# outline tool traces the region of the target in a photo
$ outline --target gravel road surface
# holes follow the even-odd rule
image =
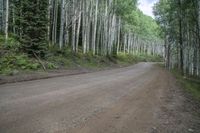
[[[191,131],[195,132],[195,130],[187,126],[188,120],[192,117],[189,113],[182,111],[181,106],[183,105],[184,99],[180,92],[176,90],[176,81],[168,72],[152,63],[140,63],[133,66],[122,68],[91,73],[61,77],[17,83],[0,85],[0,133],[158,133],[180,133]]]

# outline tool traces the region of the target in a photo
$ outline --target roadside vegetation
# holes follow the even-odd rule
[[[163,56],[164,48],[162,39],[160,36],[161,29],[154,19],[144,14],[139,10],[138,6],[139,0],[75,0],[71,1],[63,0],[59,0],[55,1],[51,0],[44,0],[36,2],[29,0],[12,1],[6,0],[0,0],[0,55],[0,74],[11,75],[19,73],[21,71],[29,71],[58,69],[81,68],[102,68],[115,65],[123,66],[141,61],[158,61],[159,56]]]
[[[4,42],[3,44],[4,40],[3,36],[0,36],[0,43],[3,45],[0,45],[0,55],[1,53],[0,62],[0,74],[5,75],[15,75],[23,71],[33,71],[44,70],[46,71],[56,69],[74,69],[78,68],[95,69],[102,69],[107,67],[118,66],[125,66],[139,62],[144,62],[148,61],[155,62],[162,61],[162,58],[159,56],[155,56],[144,54],[128,54],[120,53],[116,56],[106,56],[94,55],[91,53],[84,54],[80,53],[74,53],[69,49],[68,48],[64,49],[60,49],[57,47],[49,47],[47,51],[46,52],[46,56],[42,59],[35,57],[31,57],[22,51],[20,44],[17,40],[13,38],[9,38],[6,44]]]
[[[154,11],[155,19],[160,26],[162,30],[162,34],[163,38],[165,41],[165,52],[166,66],[170,69],[177,69],[184,75],[190,76],[191,75],[196,77],[200,77],[200,22],[200,1],[198,0],[159,0],[154,6]]]
[[[172,72],[176,77],[179,83],[183,86],[184,90],[188,93],[195,99],[199,101],[200,101],[200,79],[196,77],[192,76],[187,76],[189,77],[183,76],[182,76],[181,72],[177,70],[173,69],[175,70],[172,70]]]

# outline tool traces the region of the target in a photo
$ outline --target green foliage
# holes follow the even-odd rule
[[[16,73],[16,71],[25,70],[36,70],[40,68],[40,64],[36,62],[35,61],[30,59],[27,55],[23,54],[18,54],[12,53],[14,54],[8,53],[10,54],[5,54],[4,56],[0,58],[0,74],[6,74],[10,75]]]
[[[58,47],[54,46],[55,47],[50,47],[47,55],[45,61],[41,60],[44,64],[47,69],[69,68],[77,68],[82,67],[80,68],[98,69],[114,65],[126,65],[136,63],[140,61],[153,61],[153,59],[158,60],[153,57],[145,55],[133,55],[120,53],[119,56],[101,56],[95,55],[94,56],[92,52],[86,53],[88,54],[78,53],[74,53],[69,49],[59,49]],[[34,58],[30,58],[27,54],[22,54],[20,51],[20,46],[18,42],[14,39],[9,37],[8,42],[11,44],[6,45],[5,46],[3,42],[1,46],[1,50],[7,50],[0,58],[0,74],[11,75],[13,75],[19,73],[20,71],[24,71],[37,70],[42,68],[41,64],[35,59]]]
[[[64,47],[62,49],[58,48],[60,47],[56,45],[52,45],[50,46],[49,46],[46,57],[49,58],[47,57],[54,56],[70,56],[74,54],[71,50],[70,48]]]
[[[137,61],[135,57],[135,56],[129,54],[119,53],[118,57],[117,55],[118,63],[122,64],[123,63],[129,63],[127,64],[132,63],[136,63]]]
[[[53,63],[49,62],[47,64],[47,69],[57,69],[59,67]]]
[[[48,6],[48,1],[44,0],[40,1],[27,0],[24,0],[20,1],[15,1],[15,15],[16,19],[15,26],[18,33],[19,31],[18,38],[21,43],[23,47],[24,52],[33,57],[35,55],[33,54],[37,54],[40,57],[44,57],[46,53],[47,47],[47,40],[46,42],[47,34],[47,26],[48,20],[47,16]],[[23,31],[20,30],[24,29],[23,30]]]
[[[0,50],[4,50],[5,51],[6,50],[10,52],[15,52],[20,50],[20,44],[18,41],[17,42],[15,38],[9,38],[7,39],[9,40],[5,41],[5,37],[2,35],[0,35]]]
[[[159,24],[162,30],[162,35],[165,40],[167,62],[167,67],[171,68],[175,68],[175,67],[181,70],[183,75],[184,74],[189,74],[187,75],[193,74],[194,76],[198,76],[199,74],[197,69],[200,68],[199,59],[200,55],[199,51],[200,37],[200,30],[199,26],[200,22],[200,17],[199,19],[200,13],[199,11],[200,7],[200,1],[198,0],[160,0],[155,4],[154,9],[154,15],[155,13],[157,23]]]
[[[153,57],[153,55],[141,54],[134,54],[136,55],[128,54],[120,53],[117,57],[118,63],[121,64],[119,63],[124,64],[131,64],[139,62],[162,62],[162,57],[154,55]]]
[[[54,40],[56,44],[58,42],[59,34],[57,34],[57,40],[53,39],[51,33],[55,32],[59,32],[61,13],[60,2],[56,3],[52,2],[50,14],[48,14],[48,1],[42,0],[38,1],[28,0],[19,0],[15,1],[11,1],[10,8],[9,28],[9,32],[13,32],[17,36],[17,40],[10,37],[5,44],[4,36],[0,36],[0,48],[3,49],[0,58],[1,62],[1,73],[6,71],[8,72],[14,70],[30,70],[32,69],[37,70],[42,66],[38,62],[37,56],[39,57],[47,69],[63,68],[82,67],[101,67],[110,65],[115,64],[119,62],[130,63],[136,62],[142,60],[146,61],[148,57],[143,55],[124,55],[122,54],[117,57],[112,56],[117,53],[113,50],[113,55],[107,56],[101,56],[93,55],[93,53],[84,54],[80,53],[75,54],[70,49],[65,47],[61,49],[55,44],[48,48],[47,43],[47,35],[48,15],[53,21],[50,25],[49,40]],[[116,0],[109,3],[107,1],[102,2],[105,3],[98,6],[106,6],[105,2],[107,2],[108,6],[108,12],[111,17],[113,13],[120,17],[122,21],[123,28],[122,35],[124,31],[125,32],[133,32],[133,35],[135,35],[141,39],[157,39],[158,37],[159,27],[152,18],[145,15],[137,8],[137,4],[138,0]],[[69,32],[70,44],[73,34],[71,34],[72,30],[70,27],[67,32]],[[53,31],[52,26],[56,20],[58,24],[53,28],[58,28]],[[109,24],[111,19],[110,17],[105,19],[109,20],[108,23]],[[99,21],[97,21],[97,27],[100,26]],[[73,18],[73,13],[72,16],[68,16],[70,19]],[[100,25],[108,25],[105,22]],[[79,40],[83,38],[80,34]],[[81,41],[79,41],[79,45],[81,46]],[[58,8],[58,11],[57,11],[53,9]],[[100,48],[103,44],[99,44]],[[80,27],[80,32],[83,27]],[[102,13],[97,15],[103,15]],[[99,13],[101,9],[100,7]]]
[[[91,53],[89,53],[85,55],[81,54],[80,53],[77,59],[76,57],[76,63],[78,63],[80,67],[81,66],[82,66],[86,68],[101,68],[105,66],[109,66],[111,62],[107,60],[109,60],[110,59],[105,56],[99,56],[95,55],[95,56]]]
[[[183,87],[186,92],[192,95],[195,99],[200,100],[200,80],[199,78],[189,77],[184,77],[182,76],[180,71],[174,69],[173,71],[172,69],[172,72],[176,77]]]
[[[163,62],[163,58],[161,56],[157,55],[152,55],[142,54],[138,54],[140,55],[135,55],[137,59],[141,62],[141,61],[146,62]]]
[[[174,11],[172,10],[176,9],[176,7],[172,7],[169,5],[173,3],[169,2],[171,1],[161,0],[159,2],[155,4],[153,8],[156,22],[158,23],[161,28],[162,31],[161,34],[164,39],[164,34],[168,34],[170,30],[170,34],[174,34],[174,35],[176,34],[175,31],[177,28],[178,27],[173,27],[173,23],[176,23],[176,21],[178,17],[173,15],[178,14],[176,12],[175,14],[173,13]]]
[[[71,62],[70,57],[65,57],[61,55],[59,56],[51,56],[47,58],[48,64],[50,65],[46,65],[48,66],[46,67],[51,69],[54,68],[58,68],[58,66],[61,68],[65,68],[66,67],[67,68],[73,66],[72,61]]]
[[[0,56],[1,54],[0,61],[0,74],[4,74],[9,75],[17,74],[19,71],[24,70],[36,70],[40,68],[40,65],[36,60],[29,58],[27,54],[23,54],[20,50],[21,47],[19,42],[14,38],[8,38],[8,39],[5,43],[4,37],[2,36],[0,36]]]
[[[126,18],[126,15],[131,13],[132,11],[136,9],[137,3],[138,0],[124,0],[126,1],[122,0],[116,0],[115,5],[116,14],[122,17],[122,18]]]
[[[65,50],[67,51],[63,51],[57,50],[53,52],[55,54],[53,55],[48,57],[47,60],[49,62],[53,62],[53,64],[50,64],[56,66],[56,68],[74,68],[78,67],[89,68],[97,68],[101,67],[106,66],[110,63],[106,57],[105,57],[94,55],[91,53],[85,54],[79,53],[75,54],[73,53],[68,49]]]
[[[122,17],[123,22],[124,20],[123,27],[124,32],[130,31],[134,33],[142,38],[154,40],[156,39],[160,39],[161,30],[160,28],[154,19],[148,16],[143,14],[136,6],[138,1],[136,0],[125,0],[127,1],[121,0],[117,0],[116,5],[116,11],[119,16]]]

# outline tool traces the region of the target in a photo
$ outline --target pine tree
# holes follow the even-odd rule
[[[2,0],[0,0],[0,32],[3,33],[4,24],[4,20],[3,22],[4,18],[4,1]]]
[[[36,55],[40,57],[44,57],[45,56],[45,52],[47,48],[47,42],[46,38],[47,34],[47,30],[48,16],[47,17],[48,9],[48,1],[44,0],[25,0],[21,1],[17,1],[15,4],[16,10],[16,26],[18,30],[18,36],[19,40],[22,44],[23,48],[23,50],[31,56],[35,56]]]

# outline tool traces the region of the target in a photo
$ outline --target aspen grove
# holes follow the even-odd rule
[[[175,68],[180,70],[183,75],[185,75],[200,76],[200,21],[200,1],[198,0],[160,0],[154,7],[154,11],[156,18],[156,20],[161,27],[163,32],[163,37],[165,41],[166,55],[166,65],[169,69],[173,69]]]
[[[45,56],[45,52],[49,46],[57,46],[61,49],[66,48],[70,48],[75,53],[81,52],[85,54],[90,52],[95,55],[116,55],[120,53],[127,53],[131,54],[144,53],[152,55],[159,55],[163,56],[164,52],[163,42],[157,34],[153,37],[146,37],[146,33],[140,34],[140,30],[145,26],[141,24],[144,20],[140,20],[140,22],[127,22],[131,19],[140,19],[140,16],[148,18],[149,21],[155,25],[152,18],[144,15],[137,7],[137,0],[59,0],[45,0],[41,1],[37,0],[0,0],[0,31],[5,34],[5,39],[7,39],[8,35],[15,35],[21,43],[23,50],[30,55],[36,54],[37,56],[41,57]],[[154,30],[160,28],[155,26],[150,34],[154,34]]]

